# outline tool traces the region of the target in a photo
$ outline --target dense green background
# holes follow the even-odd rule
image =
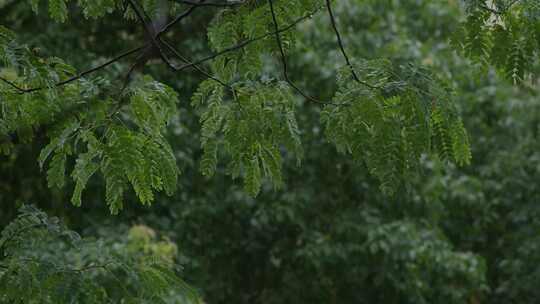
[[[392,198],[381,195],[378,185],[362,166],[337,153],[323,138],[318,119],[319,106],[308,104],[298,112],[306,156],[299,168],[293,159],[285,160],[285,187],[277,191],[267,184],[255,200],[243,192],[241,183],[225,175],[223,167],[212,179],[202,177],[197,166],[200,155],[197,115],[189,106],[189,98],[202,78],[193,72],[171,73],[161,64],[150,64],[145,71],[161,81],[176,88],[181,95],[181,110],[168,135],[183,171],[178,192],[172,197],[159,197],[151,207],[141,207],[133,196],[119,216],[112,217],[103,203],[103,187],[100,178],[92,178],[81,208],[70,206],[70,190],[49,190],[36,160],[40,148],[46,141],[44,134],[30,144],[18,144],[10,155],[0,157],[0,228],[12,220],[21,203],[31,203],[62,220],[85,236],[113,237],[135,224],[145,224],[176,243],[180,253],[178,262],[184,265],[183,277],[200,291],[207,303],[533,303],[539,300],[540,268],[540,189],[537,182],[540,174],[540,147],[538,142],[540,103],[537,88],[517,87],[456,54],[448,42],[465,14],[456,1],[386,0],[341,0],[336,2],[336,11],[348,51],[358,58],[389,57],[398,60],[418,62],[430,66],[452,82],[464,122],[470,135],[473,152],[472,165],[460,169],[426,157],[422,172],[409,188]],[[55,23],[43,14],[35,16],[24,1],[0,1],[0,22],[18,33],[21,41],[37,48],[45,56],[56,56],[81,69],[92,66],[97,58],[110,56],[141,38],[132,26],[114,14],[98,20],[85,20],[75,7],[68,23]],[[290,57],[291,76],[313,96],[330,99],[335,89],[335,70],[343,64],[327,16],[319,15],[300,26],[299,45]],[[212,13],[199,13],[173,32],[178,47],[186,53],[201,56],[206,52],[205,27]],[[122,62],[98,75],[121,78]]]

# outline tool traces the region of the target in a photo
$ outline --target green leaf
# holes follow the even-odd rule
[[[55,20],[62,23],[66,21],[68,13],[67,8],[66,1],[68,0],[49,0],[49,15]]]
[[[96,149],[98,148],[97,139],[91,134],[87,134],[86,137],[88,151],[84,153],[80,154],[76,161],[74,169],[71,175],[75,182],[75,186],[71,201],[75,206],[82,206],[81,198],[82,192],[85,188],[88,181],[92,175],[94,175],[99,168],[99,164],[98,160],[94,160],[100,155],[100,151]]]
[[[261,172],[258,158],[254,156],[250,161],[246,163],[246,172],[244,188],[247,193],[254,197],[259,193],[261,185]]]
[[[67,153],[64,149],[60,149],[62,150],[57,151],[53,157],[49,165],[49,169],[47,171],[47,176],[48,186],[52,188],[53,187],[62,188],[65,183],[65,170],[67,157]]]

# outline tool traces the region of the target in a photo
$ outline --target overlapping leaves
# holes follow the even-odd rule
[[[81,196],[86,184],[95,173],[99,172],[103,175],[106,185],[106,200],[113,214],[123,208],[123,195],[131,186],[142,204],[150,204],[154,199],[154,191],[164,191],[170,195],[175,191],[179,172],[174,155],[167,141],[163,138],[162,133],[171,115],[175,114],[176,104],[176,93],[163,85],[147,79],[147,83],[140,86],[132,94],[129,107],[132,120],[123,122],[119,119],[111,122],[111,118],[105,117],[101,125],[94,125],[100,121],[95,120],[88,122],[89,126],[80,126],[81,122],[74,120],[61,126],[59,132],[50,132],[51,141],[43,150],[39,158],[41,166],[53,155],[49,162],[48,177],[50,186],[64,186],[66,163],[69,155],[76,153],[77,157],[71,175],[75,183],[72,204],[81,205]],[[129,122],[135,124],[136,128],[127,128]]]
[[[46,170],[49,187],[62,187],[66,186],[66,174],[69,170],[75,186],[72,201],[76,205],[80,205],[82,193],[90,178],[99,171],[106,181],[106,200],[113,214],[121,209],[124,192],[131,186],[143,204],[150,204],[154,199],[154,191],[163,191],[170,195],[175,191],[178,172],[175,158],[169,145],[162,135],[169,120],[176,112],[177,95],[172,89],[149,78],[142,78],[126,97],[122,96],[118,100],[109,98],[104,100],[98,94],[97,84],[83,78],[64,85],[57,85],[76,73],[74,69],[56,58],[40,58],[25,46],[17,44],[13,33],[2,27],[0,31],[0,59],[6,67],[0,71],[4,81],[0,82],[0,134],[4,140],[3,145],[9,145],[16,134],[20,141],[32,139],[34,131],[45,126],[50,140],[40,153],[38,160],[41,168]]]
[[[57,218],[50,218],[43,212],[31,206],[23,206],[18,217],[3,230],[0,239],[0,303],[110,303],[114,302],[139,303],[200,303],[197,293],[181,279],[172,260],[177,253],[169,251],[171,245],[163,242],[158,242],[150,235],[154,232],[148,229],[142,232],[137,227],[132,228],[127,241],[114,241],[106,240],[95,241],[81,238],[78,234],[62,225]],[[150,237],[141,237],[141,232]]]
[[[380,180],[382,192],[393,194],[402,185],[404,180],[419,169],[421,156],[433,152],[442,158],[461,164],[467,164],[471,157],[467,135],[454,107],[449,93],[432,78],[427,70],[419,68],[411,64],[395,65],[387,61],[366,61],[355,66],[356,70],[369,85],[352,81],[348,67],[343,69],[338,78],[340,88],[333,100],[340,106],[328,105],[322,115],[322,122],[325,126],[328,140],[334,143],[341,152],[347,153],[365,164],[368,170]]]
[[[218,158],[218,153],[221,147],[229,158],[228,170],[233,177],[242,175],[244,179],[245,190],[252,195],[256,195],[260,190],[262,178],[267,176],[273,183],[278,188],[282,182],[281,167],[282,160],[281,147],[285,147],[296,155],[298,162],[302,156],[302,151],[299,128],[295,117],[294,106],[294,97],[285,83],[268,84],[254,83],[247,83],[239,89],[234,103],[223,103],[224,88],[215,82],[205,81],[193,98],[193,104],[204,110],[201,117],[202,129],[201,134],[204,153],[201,163],[201,170],[204,175],[211,176],[216,169]]]
[[[539,53],[540,49],[540,6],[537,1],[526,0],[518,1],[503,0],[505,1],[466,1],[468,16],[454,36],[454,43],[469,57],[484,65],[494,65],[500,72],[504,76],[516,84],[521,84],[529,80]]]

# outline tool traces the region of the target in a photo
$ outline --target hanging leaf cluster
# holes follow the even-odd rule
[[[434,153],[443,159],[464,165],[469,163],[471,156],[467,134],[455,108],[449,91],[425,69],[408,64],[394,64],[385,60],[363,61],[354,65],[354,69],[367,83],[354,82],[348,66],[339,73],[338,81],[339,89],[333,101],[340,106],[328,105],[323,111],[321,120],[325,127],[328,140],[334,143],[341,152],[351,154],[355,159],[364,163],[368,170],[381,181],[381,191],[390,194],[394,193],[409,175],[418,171],[422,154]]]
[[[495,66],[502,75],[516,84],[521,84],[530,80],[536,62],[540,51],[540,5],[538,1],[532,0],[520,0],[476,1],[466,0],[465,3],[468,14],[467,18],[461,25],[454,38],[454,43],[464,54],[485,66]]]
[[[4,152],[8,153],[14,136],[20,141],[27,141],[45,129],[50,142],[42,150],[38,159],[40,166],[47,174],[49,187],[65,187],[68,171],[75,185],[72,200],[75,205],[80,205],[82,192],[91,177],[98,172],[102,174],[106,184],[106,200],[112,213],[116,213],[121,209],[124,192],[131,187],[144,205],[153,202],[155,191],[163,191],[170,195],[175,191],[179,172],[172,150],[163,136],[168,122],[176,113],[177,93],[170,88],[147,77],[139,81],[136,87],[117,99],[109,98],[103,100],[99,94],[103,88],[100,84],[83,78],[77,79],[64,85],[57,85],[70,80],[76,74],[74,69],[57,58],[42,58],[37,56],[28,47],[17,44],[13,33],[1,26],[0,39],[0,58],[5,65],[1,72],[5,80],[0,85],[0,102],[2,109],[0,116],[0,135],[3,139]]]
[[[265,1],[229,1],[214,8],[213,3],[169,1],[168,12],[172,14],[180,7],[188,9],[174,20],[180,21],[198,9],[215,9],[214,19],[206,28],[211,55],[194,63],[177,56],[186,66],[179,67],[165,60],[164,47],[177,54],[158,34],[150,41],[91,70],[80,72],[56,58],[41,58],[27,47],[16,42],[14,34],[2,27],[0,33],[0,58],[6,65],[0,72],[0,106],[0,131],[7,154],[14,137],[30,140],[37,134],[47,133],[49,142],[42,150],[38,160],[50,187],[73,187],[71,202],[80,207],[86,185],[95,176],[101,176],[105,183],[105,200],[113,214],[122,210],[125,193],[132,190],[143,205],[153,203],[157,192],[175,193],[179,172],[175,157],[165,135],[168,123],[177,113],[178,94],[171,88],[147,76],[132,79],[131,67],[119,93],[113,89],[119,85],[113,81],[87,76],[123,58],[150,49],[160,53],[163,63],[178,72],[190,67],[207,76],[192,97],[193,114],[200,114],[202,157],[200,163],[201,173],[212,177],[223,159],[229,175],[243,178],[245,191],[253,196],[257,195],[267,179],[277,189],[283,184],[282,167],[284,155],[292,154],[299,164],[302,157],[302,129],[296,120],[303,101],[324,107],[321,118],[327,140],[365,165],[369,172],[378,178],[385,193],[392,194],[418,169],[421,157],[431,153],[459,164],[467,164],[471,156],[466,132],[454,107],[449,90],[426,69],[407,63],[393,64],[384,60],[350,62],[342,43],[338,40],[344,56],[343,68],[338,73],[338,88],[334,100],[320,101],[306,93],[288,75],[287,55],[296,45],[295,26],[317,13],[328,12],[337,37],[339,33],[331,9],[332,1],[312,0],[291,1],[269,0]],[[87,18],[98,18],[121,8],[128,22],[147,22],[142,15],[153,16],[158,9],[158,0],[134,1],[82,1],[76,1]],[[47,1],[49,15],[58,21],[67,21],[70,2],[61,0]],[[31,4],[36,13],[46,3],[32,0]],[[208,62],[210,72],[206,72],[202,64]]]
[[[295,154],[299,163],[302,157],[302,148],[299,128],[295,115],[294,97],[286,83],[276,82],[272,84],[246,83],[243,87],[236,89],[237,93],[235,103],[224,103],[223,98],[225,94],[223,87],[211,81],[207,81],[200,85],[199,91],[193,97],[193,105],[198,108],[202,108],[201,122],[202,126],[201,134],[204,153],[201,162],[201,172],[207,176],[213,176],[218,162],[218,154],[221,147],[229,158],[228,170],[233,177],[244,176],[245,190],[253,196],[257,195],[260,190],[263,177],[268,177],[273,183],[275,187],[279,187],[282,182],[281,164],[282,164],[281,148],[284,147]]]

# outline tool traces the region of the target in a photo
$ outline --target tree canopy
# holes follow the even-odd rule
[[[503,303],[537,300],[538,220],[535,199],[540,191],[534,183],[537,173],[538,56],[540,52],[540,5],[535,0],[460,1],[332,0],[77,0],[0,0],[0,138],[2,187],[0,221],[5,224],[0,241],[0,303],[197,303],[203,299],[209,303]],[[28,203],[62,218],[75,232]]]

